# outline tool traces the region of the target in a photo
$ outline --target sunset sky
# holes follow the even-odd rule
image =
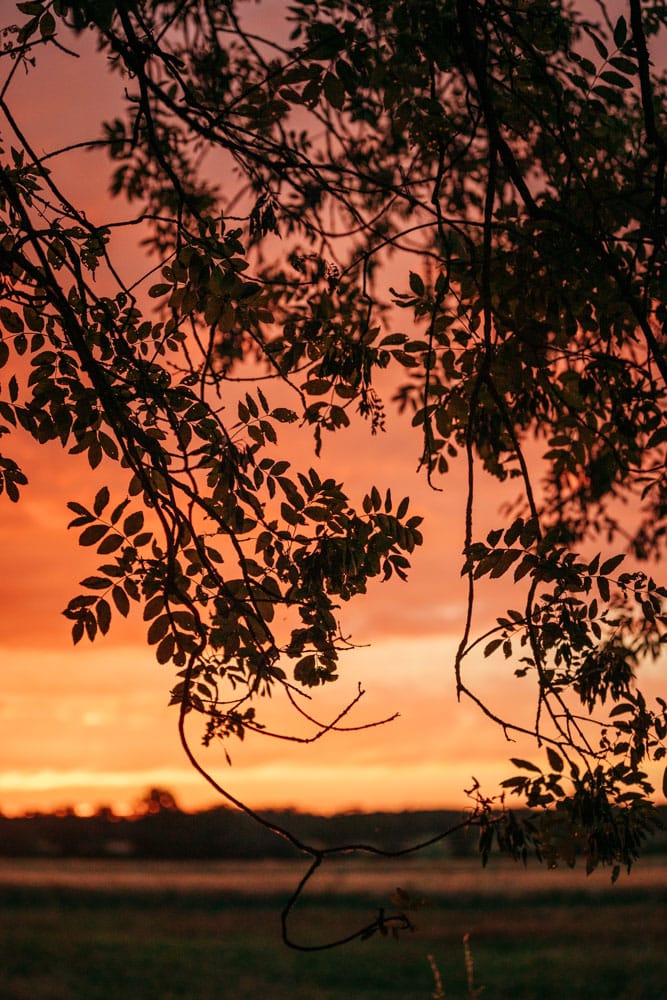
[[[386,435],[372,437],[365,423],[326,442],[321,465],[343,482],[356,503],[372,484],[412,498],[412,510],[425,516],[425,547],[415,553],[409,583],[377,584],[343,611],[343,622],[361,648],[344,657],[340,681],[316,697],[309,709],[323,721],[334,717],[356,695],[359,682],[367,692],[347,721],[355,726],[401,712],[396,721],[353,734],[330,734],[315,745],[300,747],[258,737],[228,744],[234,766],[228,767],[219,748],[202,751],[204,760],[219,781],[252,806],[290,806],[327,812],[353,808],[394,809],[463,805],[473,774],[490,793],[511,771],[507,756],[531,756],[531,746],[511,743],[472,706],[456,703],[452,666],[465,615],[465,583],[460,576],[465,497],[463,468],[455,464],[440,493],[430,490],[416,469],[420,446],[417,432],[390,409]],[[189,766],[177,741],[177,709],[167,707],[173,676],[169,667],[159,666],[144,641],[144,626],[138,615],[125,621],[115,616],[109,636],[72,647],[69,624],[60,614],[82,578],[97,568],[94,550],[78,548],[75,533],[66,531],[68,499],[89,504],[101,484],[117,485],[117,500],[122,499],[122,477],[107,465],[91,473],[86,463],[17,434],[3,449],[21,463],[31,482],[17,506],[0,497],[0,810],[7,813],[72,805],[83,811],[104,803],[126,812],[149,786],[167,786],[185,809],[216,804],[215,795]],[[86,39],[78,62],[59,52],[38,57],[38,68],[27,77],[17,73],[7,98],[37,151],[50,151],[98,134],[97,122],[118,112],[118,80],[111,80]],[[57,168],[64,187],[92,220],[102,222],[111,214],[132,216],[126,206],[108,207],[108,166],[102,153],[77,153]],[[534,713],[532,686],[512,678],[512,667],[495,660],[485,664],[480,655],[468,668],[491,706],[519,717]],[[476,537],[503,523],[496,511],[515,492],[480,478]],[[497,588],[480,590],[476,622],[480,633],[507,607],[507,582]],[[114,246],[128,278],[137,277],[147,268],[130,229]],[[285,431],[280,441],[297,465],[314,464],[309,434]],[[664,663],[645,667],[647,692],[664,693]],[[269,715],[278,727],[292,724],[279,702]],[[269,4],[269,16],[278,18],[283,5]],[[16,140],[3,135],[5,148]]]

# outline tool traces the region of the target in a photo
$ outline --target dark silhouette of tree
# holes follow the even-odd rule
[[[656,817],[645,762],[665,757],[666,702],[649,703],[635,682],[639,664],[658,655],[665,635],[664,588],[637,565],[662,553],[667,525],[664,296],[665,77],[653,50],[667,18],[661,3],[631,0],[619,17],[602,1],[592,16],[555,0],[511,4],[500,0],[293,1],[285,41],[264,37],[240,5],[197,0],[18,3],[17,25],[4,33],[5,76],[0,95],[6,146],[0,179],[2,304],[3,431],[20,425],[37,440],[119,464],[127,473],[127,496],[100,489],[92,503],[70,503],[81,545],[95,547],[103,562],[66,609],[76,642],[108,631],[113,617],[140,603],[158,661],[175,665],[181,739],[192,764],[229,800],[242,806],[207,773],[186,740],[185,719],[194,710],[207,718],[206,741],[266,731],[256,712],[265,694],[280,692],[314,727],[306,742],[345,728],[346,709],[330,724],[304,711],[298,690],[335,681],[339,652],[351,646],[340,620],[341,605],[365,591],[371,578],[407,577],[410,553],[422,542],[420,518],[373,486],[357,511],[336,479],[294,469],[280,451],[282,424],[310,429],[319,456],[325,436],[363,418],[381,433],[386,405],[378,389],[394,374],[394,401],[421,432],[421,467],[433,489],[440,489],[455,454],[465,456],[468,496],[462,536],[468,606],[452,674],[459,697],[470,699],[505,732],[534,736],[539,761],[513,760],[518,773],[501,783],[538,811],[527,823],[477,786],[470,790],[484,858],[494,839],[517,858],[532,850],[551,859],[630,867]],[[126,91],[125,107],[89,144],[106,146],[113,165],[111,191],[134,207],[135,215],[90,221],[62,192],[52,169],[64,151],[41,152],[12,111],[12,91],[46,46],[75,50],[85,28]],[[467,657],[480,643],[524,681],[535,708],[532,726],[495,714],[467,680]],[[517,502],[485,539],[476,536],[479,471],[516,483]],[[153,261],[144,283],[126,284],[112,251],[115,231],[135,228]],[[485,577],[510,588],[513,603],[481,637],[472,631],[476,586]],[[2,488],[14,502],[27,477],[11,458],[1,459]],[[312,873],[329,854],[280,831],[313,860],[284,917]],[[409,923],[399,914],[379,919],[350,938]],[[399,276],[387,298],[378,279],[388,261]],[[395,330],[400,309],[410,333]]]
[[[150,788],[137,803],[134,810],[135,816],[158,815],[164,813],[178,813],[181,811],[172,792],[162,788]]]

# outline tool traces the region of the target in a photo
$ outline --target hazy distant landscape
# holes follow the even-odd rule
[[[222,806],[191,814],[181,811],[169,793],[153,790],[133,816],[116,816],[108,809],[100,809],[94,816],[80,816],[70,809],[13,817],[0,816],[0,856],[140,857],[186,859],[209,858],[299,857],[298,853],[284,840],[268,831],[243,813]],[[262,814],[269,820],[288,829],[309,843],[318,847],[365,842],[390,850],[400,849],[460,824],[465,814],[460,811],[429,811],[394,813],[342,814],[330,817],[291,811],[269,811]],[[465,856],[476,853],[476,830],[461,830],[446,838],[435,850],[436,855]],[[160,803],[160,794],[168,805]]]
[[[290,844],[265,829],[243,813],[222,806],[194,813],[182,812],[169,792],[153,789],[147,794],[134,815],[120,817],[104,807],[93,816],[78,816],[71,809],[14,817],[0,816],[0,857],[86,857],[180,859],[298,858],[299,854]],[[386,850],[399,850],[428,839],[461,823],[465,815],[462,811],[433,810],[401,812],[345,813],[327,817],[306,812],[274,811],[262,813],[265,817],[318,848],[349,843],[367,843]],[[465,858],[478,856],[477,829],[460,829],[427,850],[429,858]],[[651,854],[667,853],[667,807],[659,811],[664,825],[646,841],[643,852]]]
[[[415,930],[395,938],[378,936],[331,951],[298,953],[285,947],[280,936],[280,912],[305,870],[306,862],[240,814],[223,808],[190,815],[175,808],[149,809],[133,817],[117,817],[103,810],[96,816],[78,817],[70,811],[0,820],[0,996],[9,1000],[242,1000],[428,1000],[436,994],[435,967],[447,999],[472,997],[468,974],[487,1000],[666,1000],[667,856],[663,853],[664,831],[652,840],[648,854],[613,886],[607,869],[586,876],[582,865],[551,870],[533,860],[525,867],[495,856],[482,869],[474,831],[458,835],[424,856],[392,861],[351,856],[324,864],[293,914],[290,931],[300,944],[315,945],[368,924],[382,907],[391,913],[397,886],[410,895]],[[294,813],[273,815],[318,843],[365,839],[383,846],[399,847],[445,827],[460,814],[441,812],[344,815],[330,818]],[[472,969],[467,972],[463,935],[468,935]]]

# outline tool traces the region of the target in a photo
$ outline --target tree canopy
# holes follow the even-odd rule
[[[409,501],[372,486],[357,510],[336,478],[292,466],[280,445],[292,423],[309,436],[325,468],[327,436],[351,433],[360,420],[382,434],[388,406],[397,407],[419,432],[416,458],[434,491],[443,488],[456,455],[465,462],[469,496],[460,541],[469,601],[451,677],[460,698],[470,699],[506,733],[533,733],[536,760],[517,760],[499,798],[486,788],[470,790],[484,858],[496,841],[519,858],[531,850],[555,863],[583,851],[588,865],[631,866],[656,816],[646,762],[665,758],[667,702],[643,697],[638,681],[642,662],[659,656],[666,632],[665,589],[652,578],[667,533],[665,295],[665,69],[658,58],[667,16],[660,0],[615,5],[493,0],[293,0],[279,37],[262,35],[260,20],[232,0],[33,0],[16,4],[15,23],[4,28],[0,189],[2,435],[21,427],[36,439],[126,470],[127,495],[113,497],[107,487],[69,503],[80,544],[97,551],[101,563],[66,607],[75,642],[108,632],[114,616],[140,604],[158,662],[173,664],[181,735],[190,760],[206,774],[184,733],[190,712],[206,717],[205,743],[262,729],[261,699],[279,691],[304,715],[298,691],[335,681],[341,651],[350,648],[342,608],[375,578],[408,577],[411,553],[429,536]],[[110,164],[109,217],[91,219],[64,194],[57,169],[68,149],[42,150],[12,110],[15,90],[50,46],[71,57],[89,33],[125,95],[124,106],[85,145],[107,149]],[[467,680],[467,658],[480,645],[501,671],[524,678],[526,700],[535,705],[533,726],[495,715]],[[516,501],[486,537],[477,537],[475,517],[480,471],[515,484]],[[143,281],[128,285],[113,245],[118,231],[134,232],[150,257]],[[499,600],[512,602],[481,637],[474,631],[475,592],[483,577],[498,582]],[[0,488],[17,502],[27,473],[7,454],[0,458]],[[535,810],[524,823],[506,805],[513,792]],[[343,726],[345,712],[331,724],[314,723],[316,737]],[[307,847],[316,868],[326,855]]]

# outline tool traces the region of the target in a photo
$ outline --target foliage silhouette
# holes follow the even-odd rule
[[[264,695],[281,692],[313,726],[313,735],[267,734],[307,742],[345,728],[346,707],[332,723],[320,723],[303,708],[302,691],[336,680],[340,652],[352,647],[339,618],[341,604],[365,592],[371,578],[407,577],[410,555],[422,541],[421,518],[373,486],[357,511],[336,479],[293,469],[280,450],[291,423],[310,430],[318,457],[326,436],[365,418],[375,433],[384,429],[385,404],[379,389],[393,379],[394,401],[421,433],[421,466],[433,489],[440,489],[453,457],[463,452],[469,489],[462,535],[468,606],[453,671],[457,691],[506,732],[533,735],[540,761],[517,760],[499,798],[470,788],[483,858],[495,842],[518,858],[532,851],[549,860],[630,867],[656,817],[645,761],[664,759],[667,702],[648,703],[635,682],[640,662],[658,657],[665,634],[664,589],[637,565],[662,553],[667,525],[664,296],[665,78],[654,51],[667,18],[662,3],[633,0],[619,17],[602,1],[596,19],[559,2],[294,0],[282,41],[262,35],[253,18],[231,0],[42,1],[17,3],[16,21],[3,35],[5,147],[0,179],[2,303],[3,432],[20,426],[35,438],[125,469],[128,493],[120,499],[103,486],[90,504],[70,503],[80,543],[104,558],[66,608],[75,642],[108,632],[113,616],[140,604],[158,662],[174,664],[182,743],[191,762],[228,800],[249,811],[204,768],[185,736],[186,719],[193,711],[207,718],[205,742],[267,731],[256,711]],[[19,78],[51,46],[73,54],[86,29],[125,91],[124,109],[86,145],[106,147],[112,163],[111,192],[136,208],[136,214],[92,222],[66,196],[57,178],[62,149],[43,154],[11,109]],[[482,642],[485,657],[502,655],[536,704],[532,726],[496,715],[466,678],[467,657]],[[480,467],[497,480],[515,479],[518,500],[485,539],[476,538],[474,514]],[[511,584],[514,603],[481,638],[472,631],[476,586],[483,577]],[[127,285],[113,252],[115,233],[134,229],[155,263],[142,282]],[[2,457],[0,485],[12,502],[28,480],[14,460]],[[312,862],[284,917],[311,875],[328,855],[280,829]],[[525,823],[504,805],[506,793],[519,793],[540,817]],[[400,912],[349,937],[409,925]],[[387,262],[401,277],[386,296],[379,279]]]

